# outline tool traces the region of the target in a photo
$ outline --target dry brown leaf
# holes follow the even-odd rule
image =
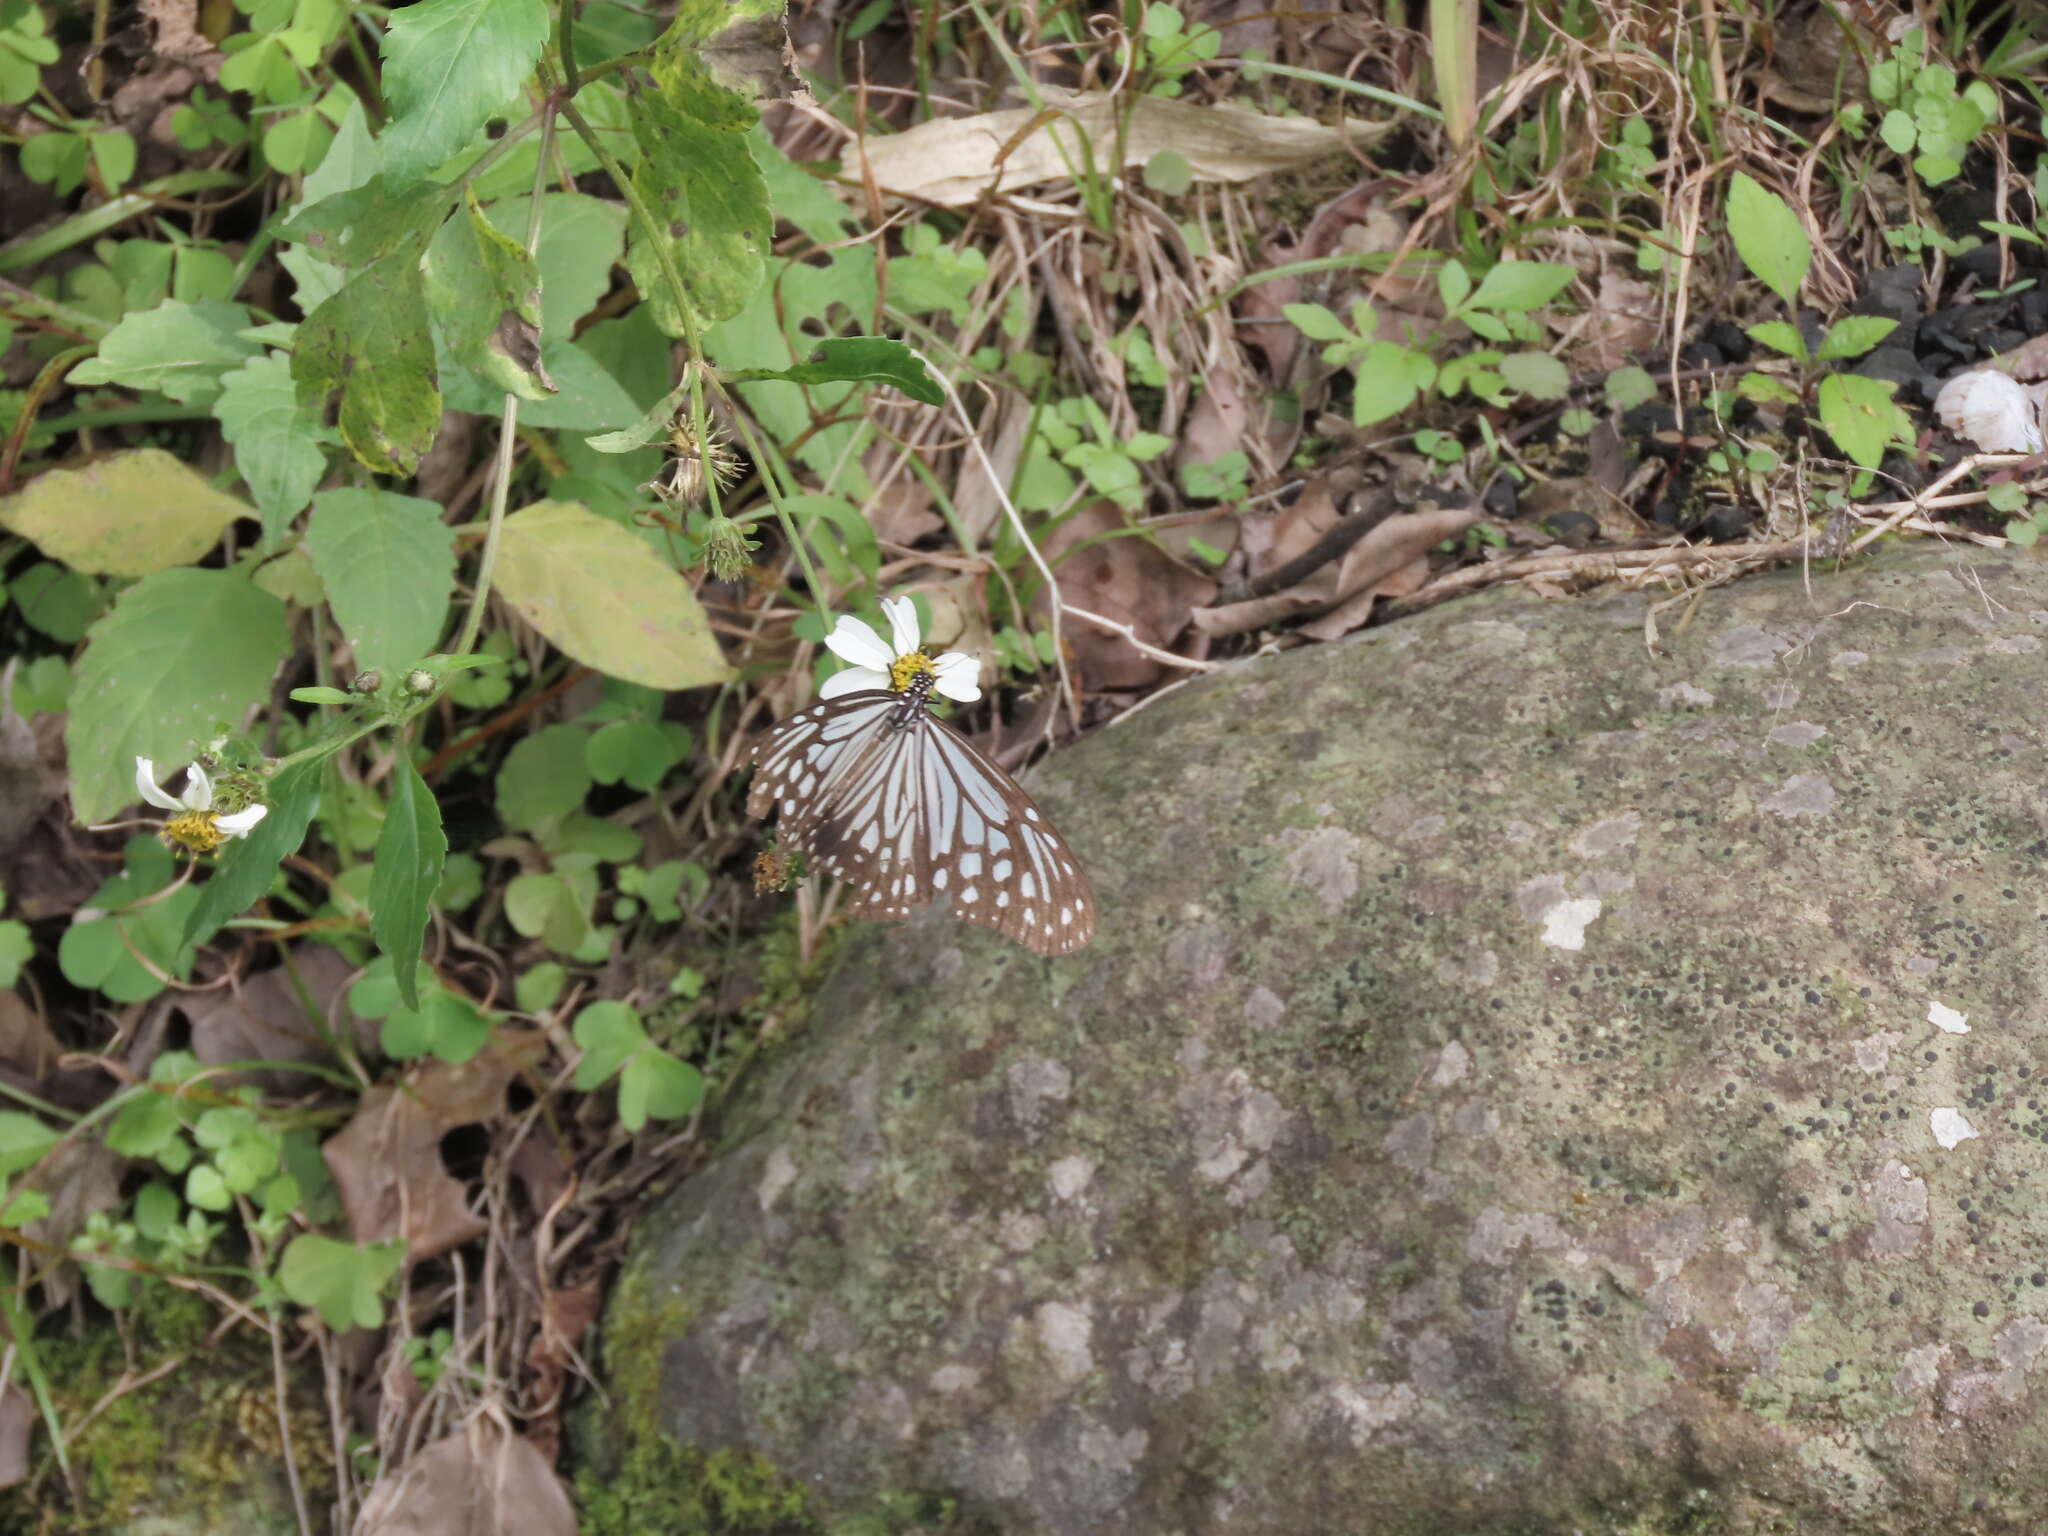
[[[14,990],[0,991],[0,1071],[24,1088],[37,1092],[55,1067],[62,1048],[44,1020]]]
[[[1340,130],[1303,118],[1269,116],[1241,108],[1143,96],[1134,103],[1105,93],[1077,93],[1042,84],[1046,110],[1027,107],[928,121],[894,136],[865,139],[860,149],[877,184],[884,190],[950,206],[968,205],[990,192],[1007,193],[1044,182],[1073,180],[1077,167],[1108,173],[1105,157],[1121,136],[1123,169],[1139,167],[1164,150],[1184,156],[1196,181],[1235,182],[1298,167],[1351,148],[1362,150],[1386,134],[1386,126],[1353,120]]]
[[[1397,587],[1409,577],[1404,568],[1425,557],[1436,545],[1459,534],[1479,520],[1478,514],[1466,508],[1392,515],[1364,535],[1343,558],[1290,591],[1195,611],[1190,620],[1196,631],[1214,637],[1245,633],[1312,612],[1324,613],[1323,624],[1340,634],[1365,622],[1373,599],[1389,581]]]
[[[28,1448],[31,1434],[37,1421],[37,1413],[28,1395],[12,1383],[0,1389],[0,1488],[9,1487],[24,1480],[29,1468]]]
[[[348,1124],[322,1146],[322,1154],[336,1183],[352,1238],[359,1243],[402,1237],[409,1262],[433,1257],[481,1234],[488,1225],[469,1208],[464,1185],[448,1174],[440,1158],[440,1139],[458,1126],[491,1120],[501,1111],[505,1089],[526,1059],[542,1047],[539,1034],[500,1034],[478,1057],[459,1065],[433,1061],[415,1069],[400,1086],[371,1088]]]
[[[372,1487],[355,1524],[355,1536],[562,1536],[576,1536],[577,1521],[565,1488],[542,1454],[527,1441],[480,1417],[458,1432],[428,1445]]]
[[[63,1143],[37,1173],[35,1185],[50,1201],[49,1215],[23,1225],[22,1231],[33,1246],[32,1278],[41,1284],[51,1305],[67,1305],[77,1288],[79,1272],[66,1258],[73,1238],[84,1230],[92,1214],[115,1210],[120,1203],[120,1186],[128,1161],[96,1141],[80,1139]]]
[[[1058,555],[1090,539],[1127,526],[1121,512],[1112,503],[1100,502],[1084,507],[1060,524],[1047,541],[1047,555],[1054,560],[1064,602],[1129,626],[1138,638],[1160,649],[1170,649],[1194,609],[1214,597],[1216,582],[1186,570],[1142,537],[1128,535],[1103,539],[1062,562]],[[1069,621],[1063,630],[1071,659],[1090,690],[1140,687],[1158,680],[1168,669],[1145,655],[1121,635],[1081,622]]]
[[[308,943],[293,948],[290,957],[307,994],[303,1002],[290,969],[282,965],[259,973],[234,990],[181,995],[177,1003],[189,1021],[192,1051],[209,1067],[245,1061],[289,1063],[327,1060],[333,1054],[319,1024],[308,1014],[308,1002],[332,1032],[365,1048],[375,1045],[374,1025],[357,1018],[340,999],[356,972],[348,960],[330,946]],[[287,1093],[304,1082],[304,1075],[283,1071],[254,1071],[246,1079]]]

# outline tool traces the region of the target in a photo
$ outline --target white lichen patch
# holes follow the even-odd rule
[[[1285,1013],[1285,1002],[1268,987],[1261,985],[1254,988],[1247,997],[1244,1006],[1244,1017],[1246,1022],[1259,1029],[1269,1029],[1280,1022]]]
[[[1533,1251],[1558,1251],[1570,1245],[1568,1235],[1555,1217],[1543,1212],[1533,1212],[1510,1216],[1498,1207],[1487,1207],[1481,1211],[1466,1238],[1465,1249],[1468,1259],[1498,1267],[1505,1264],[1510,1253],[1525,1244]]]
[[[1461,1042],[1454,1040],[1447,1043],[1441,1050],[1429,1080],[1432,1086],[1445,1087],[1455,1083],[1465,1077],[1470,1069],[1472,1059],[1468,1050]]]
[[[1590,860],[1628,852],[1633,846],[1641,830],[1642,818],[1638,812],[1630,811],[1598,821],[1574,835],[1569,845],[1573,853],[1580,858]]]
[[[1545,945],[1576,952],[1584,948],[1586,928],[1601,915],[1602,903],[1598,898],[1574,898],[1560,902],[1545,913],[1540,939]]]
[[[1021,1127],[1032,1129],[1038,1126],[1047,1105],[1064,1103],[1071,1093],[1071,1073],[1064,1064],[1054,1059],[1042,1057],[1013,1063],[1005,1075],[1009,1111],[1014,1121]]]
[[[1830,656],[1828,664],[1831,668],[1849,669],[1867,664],[1871,658],[1867,653],[1853,649],[1845,649],[1834,653]]]
[[[1966,1013],[1960,1012],[1938,1001],[1930,1001],[1927,1021],[1946,1033],[1965,1034],[1970,1032]]]
[[[928,1384],[936,1395],[950,1397],[976,1390],[982,1382],[982,1372],[976,1367],[959,1363],[952,1363],[935,1368],[928,1379]]]
[[[1094,1160],[1083,1155],[1076,1154],[1058,1160],[1048,1168],[1048,1182],[1055,1196],[1063,1202],[1073,1201],[1085,1191],[1092,1180],[1097,1165]]]
[[[1499,956],[1492,950],[1488,949],[1461,955],[1446,955],[1435,964],[1434,973],[1437,980],[1446,985],[1464,985],[1484,990],[1496,985],[1500,972]]]
[[[1988,649],[1995,653],[2015,655],[2029,655],[2038,653],[2044,648],[2040,637],[2024,634],[1995,637],[1988,644]]]
[[[1329,1388],[1330,1399],[1341,1417],[1354,1448],[1363,1449],[1380,1430],[1404,1420],[1413,1412],[1417,1402],[1416,1393],[1405,1383],[1386,1383],[1368,1382],[1357,1385],[1338,1381]]]
[[[1829,735],[1825,727],[1812,722],[1801,720],[1777,726],[1768,733],[1767,739],[1771,744],[1798,749],[1809,747]]]
[[[1362,841],[1341,826],[1324,826],[1311,829],[1289,828],[1280,830],[1279,841],[1286,851],[1285,866],[1290,882],[1316,896],[1332,914],[1341,909],[1359,890],[1358,856]]]
[[[1869,1240],[1872,1254],[1881,1257],[1902,1257],[1913,1253],[1924,1240],[1929,1218],[1928,1186],[1906,1165],[1896,1159],[1890,1159],[1869,1186],[1869,1200],[1874,1221]]]
[[[1020,1255],[1031,1251],[1043,1237],[1045,1228],[1044,1220],[1036,1214],[1012,1210],[1004,1213],[998,1222],[997,1240],[1006,1250]]]
[[[1091,1346],[1092,1321],[1086,1311],[1062,1302],[1047,1301],[1038,1308],[1034,1321],[1039,1344],[1057,1379],[1065,1385],[1072,1386],[1085,1379],[1094,1368]]]
[[[1837,797],[1833,787],[1823,775],[1803,772],[1789,777],[1778,791],[1762,802],[1763,809],[1784,818],[1826,815],[1832,811]]]
[[[1716,695],[1708,690],[1689,683],[1682,682],[1659,689],[1656,695],[1657,702],[1665,709],[1676,709],[1681,707],[1704,708],[1712,706],[1716,701]]]
[[[1851,1042],[1852,1059],[1859,1069],[1868,1073],[1879,1073],[1888,1069],[1891,1051],[1905,1039],[1904,1032],[1879,1031]]]
[[[760,1209],[764,1213],[769,1212],[783,1194],[796,1179],[798,1171],[794,1158],[786,1147],[778,1146],[766,1158],[756,1192]]]
[[[1716,665],[1735,668],[1760,669],[1771,667],[1779,656],[1792,648],[1792,642],[1752,624],[1741,624],[1724,630],[1713,638],[1709,645],[1709,654]]]
[[[1929,1118],[1930,1129],[1936,1140],[1945,1149],[1952,1149],[1965,1140],[1978,1138],[1980,1134],[1960,1111],[1953,1107],[1940,1107],[1931,1111]]]

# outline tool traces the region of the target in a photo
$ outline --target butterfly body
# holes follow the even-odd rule
[[[776,813],[783,844],[802,852],[813,871],[838,877],[852,889],[855,916],[895,919],[945,899],[954,915],[995,930],[1041,954],[1064,954],[1087,943],[1095,928],[1092,889],[1071,850],[1013,778],[931,714],[932,672],[911,673],[902,688],[868,689],[827,698],[779,724],[755,746],[750,760],[756,772],[746,808],[754,817]]]

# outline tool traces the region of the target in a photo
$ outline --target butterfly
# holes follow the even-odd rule
[[[804,855],[810,869],[837,877],[853,888],[853,915],[891,920],[945,899],[955,916],[991,928],[1043,955],[1065,954],[1089,942],[1096,924],[1092,888],[1068,845],[1012,777],[930,713],[933,694],[964,701],[978,698],[978,662],[959,652],[929,658],[920,648],[915,609],[908,598],[884,601],[894,648],[858,618],[842,617],[826,644],[855,665],[827,680],[818,703],[775,726],[750,753],[755,776],[746,805],[750,816],[777,814],[781,840]]]

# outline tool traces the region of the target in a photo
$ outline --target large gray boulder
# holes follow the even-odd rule
[[[799,1035],[737,1090],[714,1155],[647,1223],[608,1324],[614,1409],[587,1443],[599,1466],[624,1467],[659,1437],[780,1483],[822,1528],[874,1510],[951,1509],[955,1528],[1054,1533],[1991,1532],[2048,1530],[2048,1000],[2048,770],[2042,761],[2048,564],[1921,550],[1738,582],[1662,614],[1662,651],[1646,648],[1643,594],[1550,604],[1507,593],[1211,676],[1055,757],[1035,787],[1094,875],[1103,921],[1092,948],[1051,962],[944,919],[868,931],[848,945]]]

